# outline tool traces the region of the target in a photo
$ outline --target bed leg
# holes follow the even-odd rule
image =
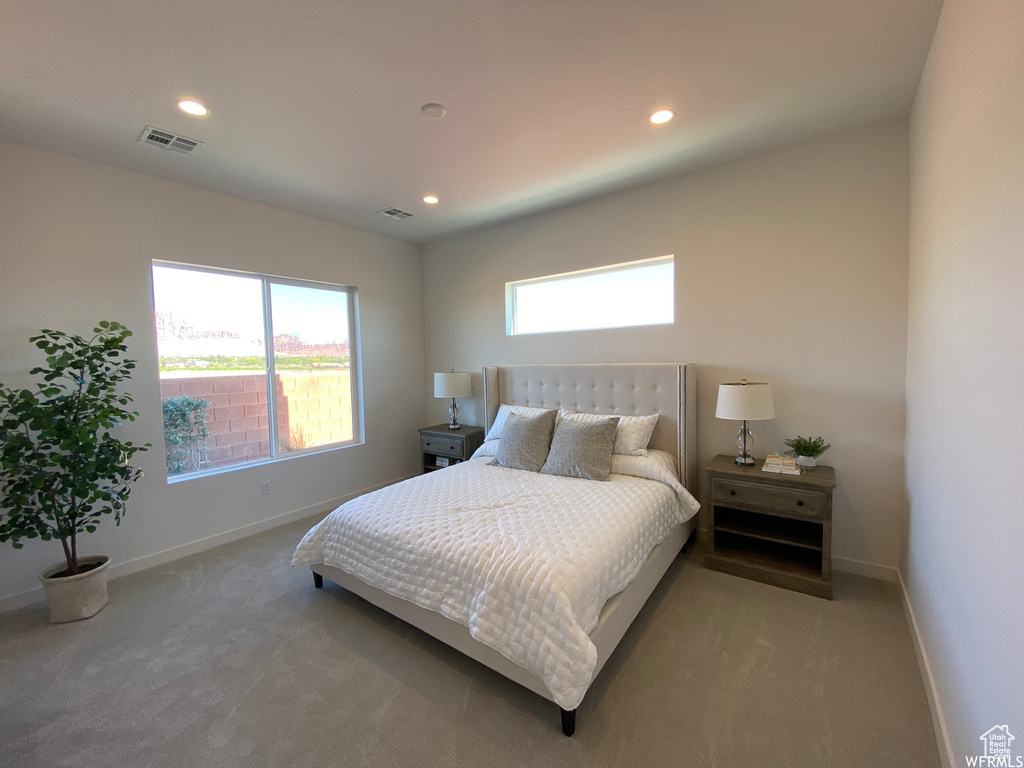
[[[569,711],[560,708],[561,716],[562,731],[565,736],[572,737],[575,731],[576,719],[576,709]]]
[[[323,577],[320,573],[312,572],[314,584],[315,588],[319,589],[323,587]]]

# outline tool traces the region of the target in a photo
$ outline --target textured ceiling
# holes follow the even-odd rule
[[[281,3],[234,0],[64,0],[5,0],[0,5],[0,137],[170,179],[416,242],[547,208],[785,142],[907,113],[917,87],[942,0],[291,0]],[[147,124],[206,142],[195,158],[175,155],[136,142]],[[188,117],[174,105],[183,96],[196,97],[212,109],[206,118]],[[664,126],[649,125],[647,115],[663,105],[675,109],[678,118]],[[439,102],[449,109],[446,117],[432,120],[419,112],[425,102]],[[415,217],[399,222],[375,213],[390,205],[410,211]],[[437,193],[442,204],[430,208],[420,201],[426,193]]]

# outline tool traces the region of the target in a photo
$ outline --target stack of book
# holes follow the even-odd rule
[[[792,475],[800,475],[804,474],[804,469],[796,464],[796,457],[787,457],[776,454],[769,454],[766,458],[765,462],[762,468],[763,472]]]

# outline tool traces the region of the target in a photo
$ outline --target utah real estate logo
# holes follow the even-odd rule
[[[1020,755],[1013,757],[1011,743],[1015,738],[1009,731],[1007,725],[998,725],[993,727],[979,737],[984,746],[983,755],[965,756],[968,768],[1024,768],[1024,758]]]

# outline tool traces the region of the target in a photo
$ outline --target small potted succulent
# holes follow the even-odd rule
[[[123,357],[131,331],[117,322],[101,321],[90,338],[44,329],[30,340],[46,354],[46,366],[33,369],[30,374],[43,376],[33,389],[15,390],[0,386],[0,540],[21,549],[23,539],[61,540],[66,559],[40,575],[49,602],[51,623],[73,621],[93,616],[107,604],[107,556],[82,557],[78,550],[78,534],[95,531],[103,515],[112,514],[119,525],[132,486],[143,474],[130,464],[133,456],[151,446],[122,441],[111,431],[124,421],[133,421],[139,413],[126,410],[133,397],[118,390],[120,383],[129,378],[136,363]]]
[[[822,437],[806,438],[798,435],[797,437],[785,440],[784,443],[791,449],[789,453],[795,456],[798,465],[808,468],[816,466],[817,458],[831,448],[831,444],[825,442]]]

